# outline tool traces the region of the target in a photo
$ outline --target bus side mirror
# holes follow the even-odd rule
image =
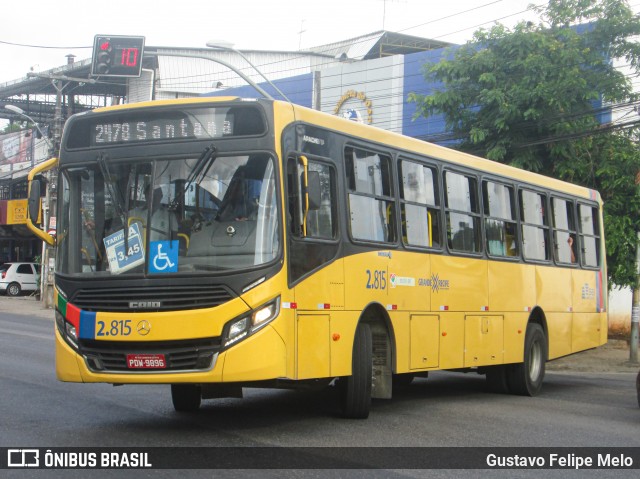
[[[321,188],[320,177],[319,172],[315,171],[308,171],[308,177],[307,190],[309,202],[308,205],[309,210],[316,210],[320,209],[321,203]]]
[[[32,222],[36,223],[40,215],[41,184],[39,180],[35,180],[31,182],[29,193],[28,204],[28,212],[29,218]]]
[[[39,180],[35,179],[36,175],[56,167],[58,163],[58,158],[53,158],[41,163],[31,170],[28,175],[28,199],[27,218],[26,225],[29,230],[38,237],[51,246],[56,246],[56,241],[54,237],[36,226],[36,221],[37,223],[41,216],[40,206],[41,196],[41,190],[42,186]]]

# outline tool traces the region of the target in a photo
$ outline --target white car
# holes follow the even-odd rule
[[[5,263],[0,266],[0,292],[6,292],[7,295],[13,296],[17,296],[23,291],[35,291],[39,289],[40,264],[35,263],[19,262],[13,263]]]

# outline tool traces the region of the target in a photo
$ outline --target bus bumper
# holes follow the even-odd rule
[[[286,377],[286,347],[281,337],[270,324],[263,329],[227,350],[217,354],[211,369],[204,371],[167,372],[160,370],[132,370],[113,372],[95,372],[90,369],[85,358],[78,353],[61,337],[60,332],[56,329],[56,374],[59,381],[72,382],[126,384],[156,384],[246,382],[268,380]]]

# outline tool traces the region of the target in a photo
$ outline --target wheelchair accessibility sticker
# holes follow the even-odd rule
[[[178,265],[179,243],[178,239],[171,241],[154,241],[150,243],[149,253],[150,255],[148,267],[148,273],[169,273],[178,271]]]
[[[144,248],[138,223],[134,223],[129,226],[126,251],[125,248],[124,228],[103,239],[107,255],[110,270],[112,274],[119,274],[144,263]]]

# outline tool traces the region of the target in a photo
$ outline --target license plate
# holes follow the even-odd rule
[[[130,354],[126,356],[127,365],[128,369],[162,369],[166,368],[166,363],[164,354]]]

